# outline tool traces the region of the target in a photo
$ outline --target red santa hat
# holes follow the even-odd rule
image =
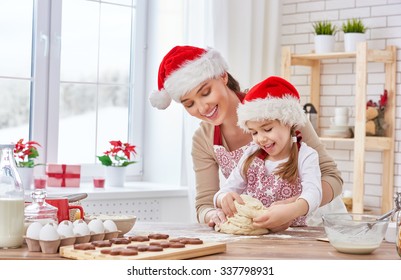
[[[276,76],[271,76],[253,87],[251,89],[246,95],[244,99],[237,109],[238,119],[238,126],[249,133],[249,131],[245,123],[250,120],[256,121],[265,120],[277,120],[286,125],[295,126],[303,126],[306,122],[306,116],[302,107],[300,104],[300,97],[298,92],[294,86],[284,79]]]
[[[204,49],[191,46],[176,46],[168,52],[161,62],[158,74],[158,91],[153,91],[149,99],[153,107],[160,109],[166,109],[170,104],[172,99],[179,103],[181,97],[206,80],[214,78],[222,74],[228,70],[227,64],[222,56],[216,50],[210,49]]]

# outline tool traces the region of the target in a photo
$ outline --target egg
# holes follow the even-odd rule
[[[33,222],[28,226],[26,234],[27,237],[32,239],[39,240],[39,235],[41,228],[42,230],[43,225],[39,222]]]
[[[102,220],[96,219],[94,219],[90,221],[88,225],[90,232],[94,234],[104,233],[105,231],[105,229]]]
[[[60,239],[60,237],[53,223],[48,223],[42,227],[39,233],[39,240],[48,241],[52,241]]]
[[[72,222],[68,221],[64,221],[58,225],[57,231],[61,238],[71,237],[75,236],[73,230],[73,226]],[[69,222],[71,223],[68,223]]]
[[[110,220],[105,220],[103,223],[105,230],[105,232],[114,232],[118,230],[116,225],[114,221]]]
[[[60,222],[59,223],[59,224],[64,223],[64,224],[68,224],[72,229],[73,227],[73,223],[69,220],[64,220]]]
[[[74,225],[73,231],[76,236],[81,236],[90,235],[90,230],[87,224],[82,220],[80,221],[82,222],[78,222],[75,224]]]
[[[78,219],[74,221],[73,224],[74,228],[77,224],[81,223],[85,223],[86,222],[82,219]]]

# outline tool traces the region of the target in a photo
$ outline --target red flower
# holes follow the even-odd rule
[[[368,101],[366,105],[366,107],[378,107],[380,109],[384,109],[386,107],[388,100],[388,93],[386,89],[385,89],[382,95],[380,95],[379,103],[374,102],[371,100]]]
[[[37,158],[39,155],[37,148],[42,146],[37,142],[35,141],[28,141],[24,144],[23,139],[21,139],[15,144],[14,151],[14,156],[18,167],[34,167],[35,165],[34,161],[33,159]]]
[[[103,156],[98,156],[98,158],[102,163],[103,165],[108,166],[126,166],[133,163],[137,163],[134,161],[130,161],[131,157],[131,154],[136,154],[135,148],[137,147],[128,143],[123,143],[120,141],[110,141],[109,143],[113,146],[107,151],[105,151]]]
[[[388,94],[387,90],[384,90],[384,92],[380,97],[379,104],[380,108],[384,108],[387,104],[388,100]]]

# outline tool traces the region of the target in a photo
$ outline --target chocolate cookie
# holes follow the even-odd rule
[[[108,240],[100,240],[96,241],[93,241],[90,243],[96,247],[110,247],[112,244],[112,242]]]
[[[79,250],[94,250],[95,248],[95,246],[90,243],[83,243],[79,244],[74,244],[74,249]]]
[[[185,246],[185,244],[180,242],[170,242],[169,247],[172,248],[184,248]]]
[[[163,248],[160,246],[155,246],[153,245],[148,247],[148,251],[152,252],[163,251]]]
[[[149,241],[149,237],[145,236],[133,236],[129,237],[129,240],[132,241],[142,242]]]
[[[155,234],[150,234],[149,233],[148,238],[153,239],[168,239],[169,237],[169,235],[167,234],[153,233]]]
[[[137,250],[129,249],[123,249],[120,251],[120,255],[125,256],[129,256],[138,255],[138,251]]]
[[[129,239],[120,237],[121,238],[113,238],[109,241],[111,241],[111,243],[118,244],[129,244],[132,242]]]

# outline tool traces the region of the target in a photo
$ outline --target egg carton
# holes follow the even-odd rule
[[[41,252],[47,254],[54,254],[59,252],[60,247],[102,240],[109,240],[118,237],[121,231],[117,230],[110,231],[102,225],[94,223],[89,225],[82,220],[77,220],[75,225],[69,221],[65,221],[56,226],[52,223],[48,223],[43,226],[38,222],[33,223],[28,227],[26,236],[23,236],[28,247],[28,250],[32,252]],[[70,224],[75,227],[74,236],[67,232],[66,228],[70,227]],[[63,237],[65,236],[69,236],[71,237]]]

